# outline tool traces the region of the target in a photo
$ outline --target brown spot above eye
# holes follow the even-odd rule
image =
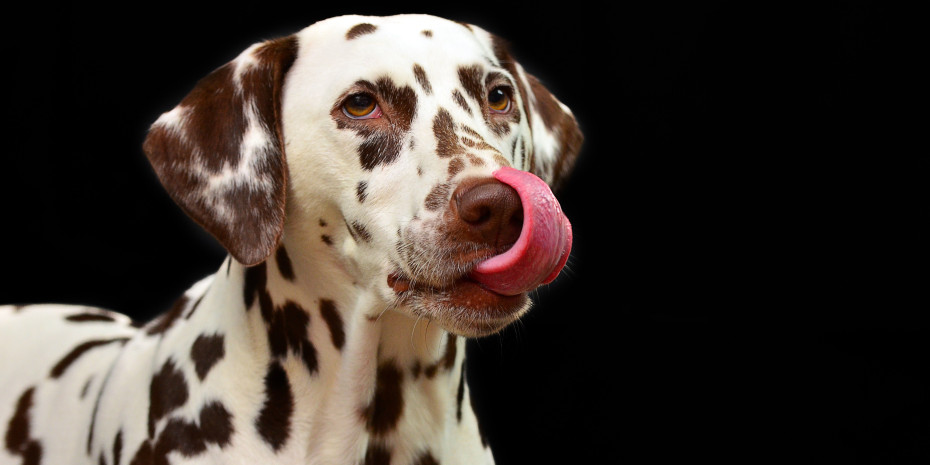
[[[347,40],[351,40],[356,38],[362,35],[373,33],[377,28],[376,26],[369,23],[362,23],[354,26],[347,31],[346,36]]]
[[[470,97],[480,104],[485,100],[484,91],[484,85],[482,77],[483,73],[480,67],[476,65],[472,66],[463,66],[459,68],[458,73],[460,82]]]

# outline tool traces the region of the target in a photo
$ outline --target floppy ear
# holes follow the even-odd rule
[[[553,191],[557,189],[572,171],[583,141],[583,137],[578,124],[571,110],[554,97],[537,78],[525,72],[522,66],[513,59],[507,48],[506,41],[491,34],[494,53],[503,66],[517,79],[524,112],[528,117],[528,122],[532,135],[532,149],[529,155],[529,170],[548,183]]]
[[[176,108],[161,115],[151,127],[143,148],[158,177],[171,197],[192,218],[219,240],[235,259],[246,265],[258,264],[275,251],[283,231],[287,177],[281,119],[281,94],[286,74],[297,54],[297,38],[293,36],[253,45],[230,62],[203,78]]]

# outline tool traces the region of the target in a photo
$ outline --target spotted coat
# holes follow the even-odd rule
[[[426,16],[406,15],[386,18],[349,16],[319,22],[292,36],[256,44],[200,81],[183,101],[154,122],[143,148],[169,195],[230,252],[216,273],[191,286],[162,316],[143,325],[104,309],[59,305],[0,306],[0,464],[100,464],[115,465],[276,463],[374,465],[491,464],[494,460],[471,407],[464,369],[465,338],[492,334],[519,318],[531,305],[526,295],[496,297],[461,282],[462,268],[488,256],[450,218],[455,194],[470,180],[486,178],[505,165],[533,172],[554,187],[569,173],[582,139],[573,115],[510,56],[501,40],[478,27]]]

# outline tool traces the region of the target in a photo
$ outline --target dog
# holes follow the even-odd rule
[[[0,429],[3,433],[0,464],[315,464],[472,465],[494,463],[470,404],[464,369],[465,340],[498,332],[529,310],[528,292],[555,279],[571,252],[572,231],[552,192],[570,174],[583,139],[573,113],[512,58],[503,40],[476,26],[423,15],[385,17],[344,16],[318,22],[293,35],[256,44],[201,80],[178,105],[160,116],[151,127],[142,148],[170,197],[230,253],[216,273],[194,284],[163,314],[145,325],[104,309],[61,305],[13,305],[0,308]]]

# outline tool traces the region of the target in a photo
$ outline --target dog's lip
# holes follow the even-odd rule
[[[508,295],[495,292],[479,282],[471,278],[468,272],[444,285],[432,285],[424,283],[418,283],[412,280],[400,271],[394,271],[387,276],[387,283],[400,298],[409,293],[416,292],[444,295],[452,299],[459,305],[480,311],[501,311],[515,306],[521,299],[524,294]]]
[[[440,285],[432,285],[424,283],[416,283],[406,275],[399,271],[394,271],[388,275],[387,280],[388,284],[398,295],[411,290],[420,291],[447,291],[463,284],[473,284],[478,286],[490,293],[506,297],[506,295],[495,292],[471,278],[469,274],[466,274],[461,277],[451,280],[448,284]]]

